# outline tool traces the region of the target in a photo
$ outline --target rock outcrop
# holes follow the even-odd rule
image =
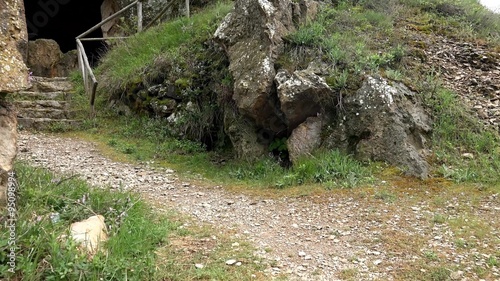
[[[0,101],[0,207],[5,206],[6,194],[8,183],[8,173],[12,168],[13,162],[17,152],[17,122],[15,110],[4,100],[6,94],[22,90],[28,86],[28,72],[25,63],[27,51],[27,33],[26,22],[24,14],[24,2],[20,0],[2,0],[0,3]]]
[[[236,104],[239,113],[253,122],[258,129],[250,139],[259,138],[258,134],[263,131],[267,134],[275,134],[287,131],[287,121],[280,109],[279,100],[276,93],[275,76],[276,78],[275,60],[283,51],[284,46],[282,38],[291,32],[295,30],[297,24],[315,16],[317,9],[317,2],[304,0],[299,3],[288,0],[260,0],[256,1],[246,0],[236,1],[233,11],[228,14],[215,33],[215,38],[225,49],[230,61],[229,69],[234,79],[233,99]],[[297,126],[300,122],[293,120],[293,125]],[[247,155],[239,150],[238,155]],[[227,131],[231,139],[231,131]],[[256,151],[250,153],[255,156]],[[257,149],[262,152],[266,149]]]
[[[66,77],[70,75],[70,73],[78,67],[78,63],[76,51],[70,51],[66,53],[62,53],[57,42],[51,39],[39,39],[35,41],[30,41],[28,45],[28,56],[27,65],[32,73],[33,76],[50,77]]]
[[[103,20],[109,17],[115,13],[120,10],[120,5],[117,0],[104,0],[102,4],[101,5],[101,17]],[[120,35],[120,30],[118,26],[119,22],[119,18],[115,18],[102,25],[101,28],[103,35],[104,38],[116,36]]]
[[[289,130],[293,130],[300,124],[305,121],[307,117],[317,116],[321,111],[322,105],[322,101],[335,94],[322,78],[308,70],[295,71],[292,75],[285,70],[280,70],[275,78],[281,109],[285,117],[286,124]]]
[[[19,0],[2,0],[0,3],[0,87],[0,93],[10,92],[14,92],[26,87],[28,84],[28,72],[25,63],[27,52],[27,48],[28,40],[23,1]]]
[[[416,94],[400,83],[391,84],[385,79],[378,77],[367,77],[363,85],[356,94],[345,98],[343,105],[344,110],[339,115],[339,122],[332,128],[333,132],[328,141],[330,147],[340,148],[355,154],[358,159],[362,160],[385,161],[403,169],[407,175],[415,176],[424,179],[428,177],[429,171],[429,166],[426,160],[431,130],[431,121],[423,108],[416,101]]]
[[[11,106],[0,101],[0,207],[5,206],[7,198],[6,192],[8,185],[8,172],[12,170],[14,159],[17,153],[17,124],[16,113]]]

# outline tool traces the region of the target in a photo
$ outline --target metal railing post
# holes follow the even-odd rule
[[[105,40],[107,38],[83,38],[99,28],[106,23],[112,20],[132,7],[136,4],[137,10],[137,31],[140,32],[143,30],[143,3],[141,3],[146,0],[136,0],[125,7],[102,21],[88,30],[76,37],[77,49],[78,63],[82,73],[85,90],[88,95],[90,95],[90,100],[91,118],[95,117],[95,109],[94,107],[97,87],[98,83],[91,68],[84,48],[82,42],[83,41]],[[146,27],[147,28],[156,22],[172,5],[176,1],[170,1],[160,12]],[[189,0],[185,0],[186,10],[186,16],[190,18],[190,13]],[[125,37],[113,37],[108,39],[122,39]]]
[[[138,1],[137,4],[137,14],[138,18],[137,27],[137,32],[141,32],[143,28],[143,16],[142,1]]]

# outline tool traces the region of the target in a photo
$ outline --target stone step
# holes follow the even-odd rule
[[[62,119],[71,119],[76,117],[76,113],[77,112],[58,109],[46,108],[41,109],[23,108],[18,108],[18,112],[17,114],[18,118],[39,118]]]
[[[41,100],[48,100],[67,101],[71,98],[71,94],[66,92],[59,91],[55,92],[41,92],[23,91],[19,91],[21,92],[14,93],[8,96],[13,100],[22,101],[22,100],[26,101]]]
[[[19,129],[44,130],[58,128],[65,128],[78,127],[82,122],[78,120],[64,119],[38,118],[18,118],[18,125]]]
[[[23,100],[25,101],[15,101],[14,104],[18,109],[24,108],[22,109],[41,109],[48,108],[64,110],[68,108],[68,102],[64,101],[48,100],[41,100],[29,101]]]
[[[29,91],[38,92],[56,92],[60,91],[65,92],[69,92],[73,91],[73,86],[71,82],[68,77],[55,77],[53,78],[39,77],[34,76],[30,78],[31,88],[30,86]]]

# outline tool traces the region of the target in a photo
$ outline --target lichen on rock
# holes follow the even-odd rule
[[[275,79],[276,75],[275,62],[278,56],[283,52],[284,46],[282,38],[296,29],[296,24],[315,16],[316,9],[311,8],[318,4],[314,1],[301,1],[302,5],[289,0],[240,0],[235,2],[235,6],[232,12],[228,14],[215,33],[214,37],[226,50],[230,63],[229,68],[234,81],[233,98],[239,114],[251,122],[255,128],[259,128],[255,132],[246,134],[250,139],[258,139],[259,132],[264,131],[268,134],[279,134],[288,131],[286,118],[281,111],[276,91]],[[306,119],[309,115],[304,118],[300,118],[291,122],[294,128]],[[264,151],[260,147],[250,155],[260,154]],[[225,131],[233,140],[237,136],[231,136],[231,131]],[[240,155],[247,155],[241,151],[236,152]],[[251,138],[249,134],[254,134]]]
[[[0,18],[2,19],[0,23],[0,93],[7,93],[17,91],[28,86],[28,72],[25,63],[27,52],[27,32],[24,11],[24,6],[23,1],[15,0],[2,0],[0,3]]]
[[[368,76],[362,87],[354,94],[345,98],[343,105],[344,110],[339,115],[332,134],[327,139],[328,146],[343,149],[356,155],[357,159],[371,161],[385,161],[402,169],[406,174],[424,179],[429,176],[429,165],[426,160],[430,147],[431,121],[424,109],[416,100],[416,94],[400,83],[391,84],[386,80],[377,76]]]

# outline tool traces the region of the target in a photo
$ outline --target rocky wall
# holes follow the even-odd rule
[[[28,78],[28,71],[25,63],[27,52],[27,31],[24,10],[24,4],[22,0],[2,0],[0,3],[0,207],[5,206],[8,177],[8,173],[13,167],[13,162],[17,152],[17,119],[15,109],[5,101],[6,94],[18,91],[27,87],[29,83]]]

